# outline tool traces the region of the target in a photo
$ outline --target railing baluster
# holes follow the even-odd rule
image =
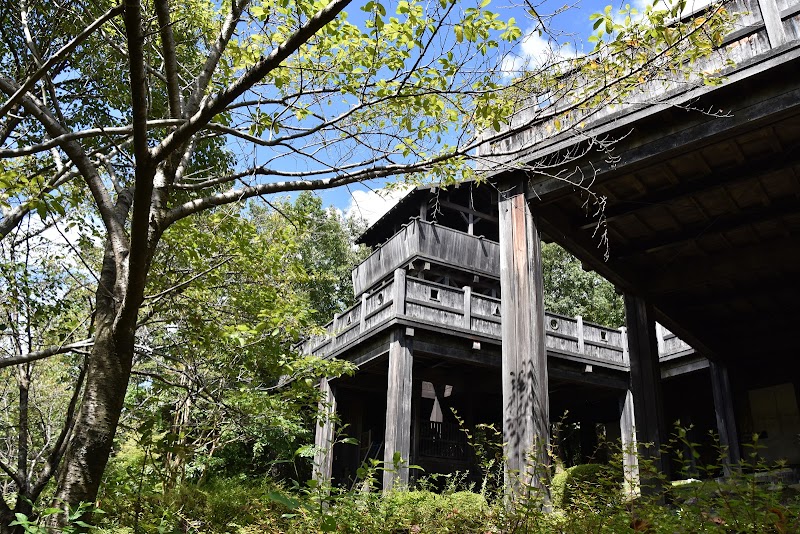
[[[578,315],[576,317],[577,328],[578,346],[578,352],[584,355],[585,349],[584,326],[582,316]]]
[[[472,316],[471,311],[471,300],[472,290],[471,286],[463,286],[464,296],[464,327],[469,330],[471,330],[471,320]]]
[[[629,356],[627,329],[625,326],[619,328],[621,333],[623,354],[623,363],[627,365],[630,363]]]
[[[361,296],[360,320],[359,327],[359,333],[364,333],[366,325],[367,307],[367,302],[368,296],[367,292],[363,292]]]

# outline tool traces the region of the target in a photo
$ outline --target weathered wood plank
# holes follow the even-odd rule
[[[621,441],[623,458],[622,459],[624,475],[624,487],[626,494],[633,498],[640,492],[639,481],[639,471],[637,449],[637,443],[634,401],[632,392],[629,388],[621,401],[620,420]]]
[[[786,33],[782,22],[779,8],[776,0],[758,0],[759,6],[769,39],[772,48],[777,48],[786,42]]]
[[[539,474],[542,467],[548,465],[549,415],[547,356],[545,345],[545,318],[543,302],[540,235],[521,187],[501,194],[499,209],[500,227],[500,267],[502,295],[502,339],[503,434],[506,445],[506,477],[514,492],[519,491],[520,483],[543,487]]]
[[[413,259],[418,258],[456,267],[465,268],[473,273],[494,278],[499,278],[499,244],[489,240],[418,219],[413,219],[352,271],[352,278],[356,295],[363,293],[376,284],[395,269],[404,266]]]
[[[739,440],[736,425],[732,393],[726,365],[710,360],[709,364],[712,392],[718,433],[720,444],[725,451],[725,457],[723,463],[724,474],[730,475],[733,470],[737,468],[741,458]]]
[[[313,478],[319,482],[329,482],[332,474],[333,449],[335,434],[336,399],[334,389],[327,378],[323,378],[320,382],[319,386],[321,393],[321,397],[318,408],[318,418],[315,435],[315,448]]]
[[[411,430],[413,359],[412,337],[407,335],[405,327],[400,326],[393,329],[389,351],[389,361],[387,383],[387,403],[384,454],[383,490],[388,491],[398,484],[407,486],[409,479],[408,466],[411,450]],[[404,463],[395,468],[395,456],[396,452]]]
[[[662,396],[658,354],[652,306],[639,296],[624,294],[630,368],[631,391],[633,396],[637,438],[639,445],[639,453],[641,457],[651,459],[661,472],[669,474],[669,463],[659,453],[661,446],[667,443],[666,424]],[[656,480],[642,480],[642,493],[652,493],[660,491]],[[652,447],[644,448],[643,443],[652,444]]]

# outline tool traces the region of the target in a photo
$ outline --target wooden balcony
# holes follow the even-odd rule
[[[352,276],[355,294],[360,295],[386,277],[391,277],[394,270],[408,264],[411,260],[429,261],[470,271],[479,275],[491,277],[499,280],[500,270],[499,243],[436,224],[412,218],[402,229],[380,246],[353,271]]]
[[[460,289],[406,275],[404,270],[398,269],[393,279],[363,294],[360,302],[344,311],[325,327],[326,334],[314,337],[304,342],[299,349],[303,354],[314,354],[321,357],[346,357],[344,353],[360,341],[397,322],[497,344],[501,341],[500,299],[472,293],[469,287]],[[625,329],[614,329],[583,321],[580,317],[571,317],[546,313],[546,345],[550,356],[627,371],[629,365]],[[691,347],[658,324],[657,333],[660,359],[667,360],[694,353]],[[418,229],[432,226],[417,220]]]

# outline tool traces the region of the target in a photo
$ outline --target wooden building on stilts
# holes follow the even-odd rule
[[[503,272],[515,272],[512,266],[505,267],[498,225],[524,224],[524,220],[507,222],[508,212],[502,213],[517,196],[499,200],[498,191],[489,185],[464,184],[450,189],[416,188],[360,238],[375,251],[352,272],[357,303],[334,318],[326,327],[328,335],[307,340],[302,347],[303,352],[350,360],[359,367],[355,375],[322,382],[326,408],[337,415],[317,426],[316,475],[344,485],[352,483],[361,464],[375,458],[392,467],[397,453],[403,462],[398,472],[385,471],[383,485],[406,484],[421,474],[475,471],[475,457],[466,435],[478,425],[491,425],[504,435],[511,470],[525,471],[526,430],[532,427],[532,413],[550,412],[553,423],[565,423],[574,433],[562,445],[574,449],[571,460],[587,462],[602,456],[598,440],[630,444],[634,422],[626,329],[608,327],[544,311],[543,347],[525,348],[523,354],[503,353],[506,329],[532,330],[539,321],[531,311],[507,325],[504,317],[514,317],[500,291]],[[679,383],[674,400],[675,416],[693,424],[698,439],[716,426],[711,392],[702,401],[702,410],[693,406],[701,396],[688,400],[679,392],[685,387],[710,392],[709,361],[659,325],[660,374]],[[533,276],[508,283],[518,291],[529,291],[541,302],[541,284]],[[537,353],[546,354],[543,367],[525,360],[524,355]],[[358,444],[336,440],[336,425]],[[418,471],[406,469],[409,464],[423,468]],[[511,300],[529,297],[512,293]]]
[[[727,467],[739,461],[741,444],[758,435],[764,458],[800,466],[800,365],[795,332],[800,315],[800,0],[736,0],[728,9],[741,15],[735,30],[702,68],[724,69],[728,80],[717,88],[679,81],[640,89],[645,99],[631,98],[616,107],[561,118],[558,125],[536,115],[535,105],[513,117],[504,137],[480,150],[480,164],[491,185],[415,189],[361,237],[375,251],[352,272],[357,303],[333,319],[325,337],[304,342],[304,352],[351,360],[360,369],[354,376],[322,382],[327,407],[358,445],[334,443],[334,418],[317,427],[316,474],[343,485],[352,480],[360,463],[373,457],[391,465],[395,458],[423,467],[427,473],[470,469],[470,448],[453,415],[453,409],[468,429],[484,422],[502,428],[507,470],[528,476],[532,454],[542,461],[553,423],[566,411],[579,432],[580,451],[592,451],[600,427],[607,437],[651,443],[657,447],[668,442],[672,421],[693,426],[694,441],[713,429],[727,453]],[[625,296],[626,328],[617,329],[547,313],[543,306],[540,239],[553,240],[612,283]],[[408,483],[414,474],[403,468],[384,473],[383,488]],[[587,179],[603,207],[600,220],[587,217]],[[597,246],[598,223],[609,246]]]

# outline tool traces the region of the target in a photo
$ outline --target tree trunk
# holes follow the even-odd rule
[[[103,474],[111,452],[114,438],[123,406],[132,367],[135,335],[135,313],[132,319],[124,323],[119,320],[118,307],[125,297],[124,280],[119,282],[110,245],[106,246],[104,263],[97,290],[94,345],[86,364],[87,368],[85,387],[81,403],[62,462],[55,497],[57,506],[74,508],[83,503],[93,503],[96,499]],[[52,519],[63,525],[65,517]]]

